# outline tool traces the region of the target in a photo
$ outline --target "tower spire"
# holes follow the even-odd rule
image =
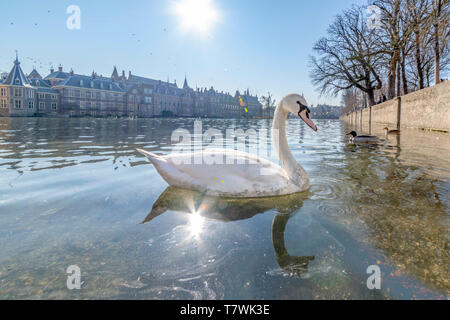
[[[111,76],[111,79],[114,80],[118,80],[119,78],[119,76],[116,66],[114,66],[113,72]]]
[[[18,59],[18,50],[15,50],[16,54],[16,58],[14,62],[16,65],[19,65],[20,63]]]
[[[183,89],[188,89],[189,88],[187,80],[187,76],[185,72],[185,78],[183,86]]]

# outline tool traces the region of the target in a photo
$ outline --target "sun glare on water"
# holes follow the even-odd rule
[[[204,222],[204,218],[198,213],[200,212],[194,212],[194,213],[190,215],[188,228],[189,228],[190,231],[192,236],[198,237],[202,232]]]
[[[194,32],[203,35],[208,35],[213,27],[213,24],[217,22],[219,17],[219,13],[212,3],[212,0],[177,0],[173,6],[173,12],[177,17],[181,29],[186,32]]]

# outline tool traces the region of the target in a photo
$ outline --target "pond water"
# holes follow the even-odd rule
[[[148,119],[144,120],[102,119],[0,118],[0,299],[448,299],[449,287],[450,134],[406,129],[379,146],[350,146],[345,134],[349,128],[339,121],[317,120],[319,130],[316,134],[297,119],[288,119],[287,134],[292,153],[311,177],[310,192],[280,198],[237,200],[209,198],[192,192],[170,188],[146,159],[134,150],[139,147],[163,155],[172,151],[171,134],[177,127],[193,131],[194,119]],[[270,120],[203,120],[203,130],[236,128],[262,130],[271,128]],[[80,267],[82,285],[80,290],[68,290],[66,269],[72,265]],[[381,290],[368,290],[368,266],[379,266],[381,273]],[[383,135],[381,128],[371,128],[372,134]],[[272,152],[268,158],[278,163],[277,156]]]

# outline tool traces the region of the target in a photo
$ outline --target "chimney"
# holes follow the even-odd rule
[[[52,66],[50,69],[50,73],[54,73],[54,68]]]
[[[132,75],[131,71],[129,71],[129,75],[128,79],[130,79]]]
[[[59,65],[58,70],[60,72],[64,71],[63,70],[63,69],[62,65]]]
[[[74,75],[74,72],[72,68],[69,74],[71,75],[69,76],[72,76]]]

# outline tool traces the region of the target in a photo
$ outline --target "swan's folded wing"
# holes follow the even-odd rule
[[[277,165],[265,159],[242,152],[230,150],[206,150],[202,153],[192,154],[173,154],[166,157],[167,165],[159,169],[165,171],[160,173],[167,182],[172,186],[200,191],[211,195],[237,197],[256,197],[289,194],[297,191],[283,169]]]

